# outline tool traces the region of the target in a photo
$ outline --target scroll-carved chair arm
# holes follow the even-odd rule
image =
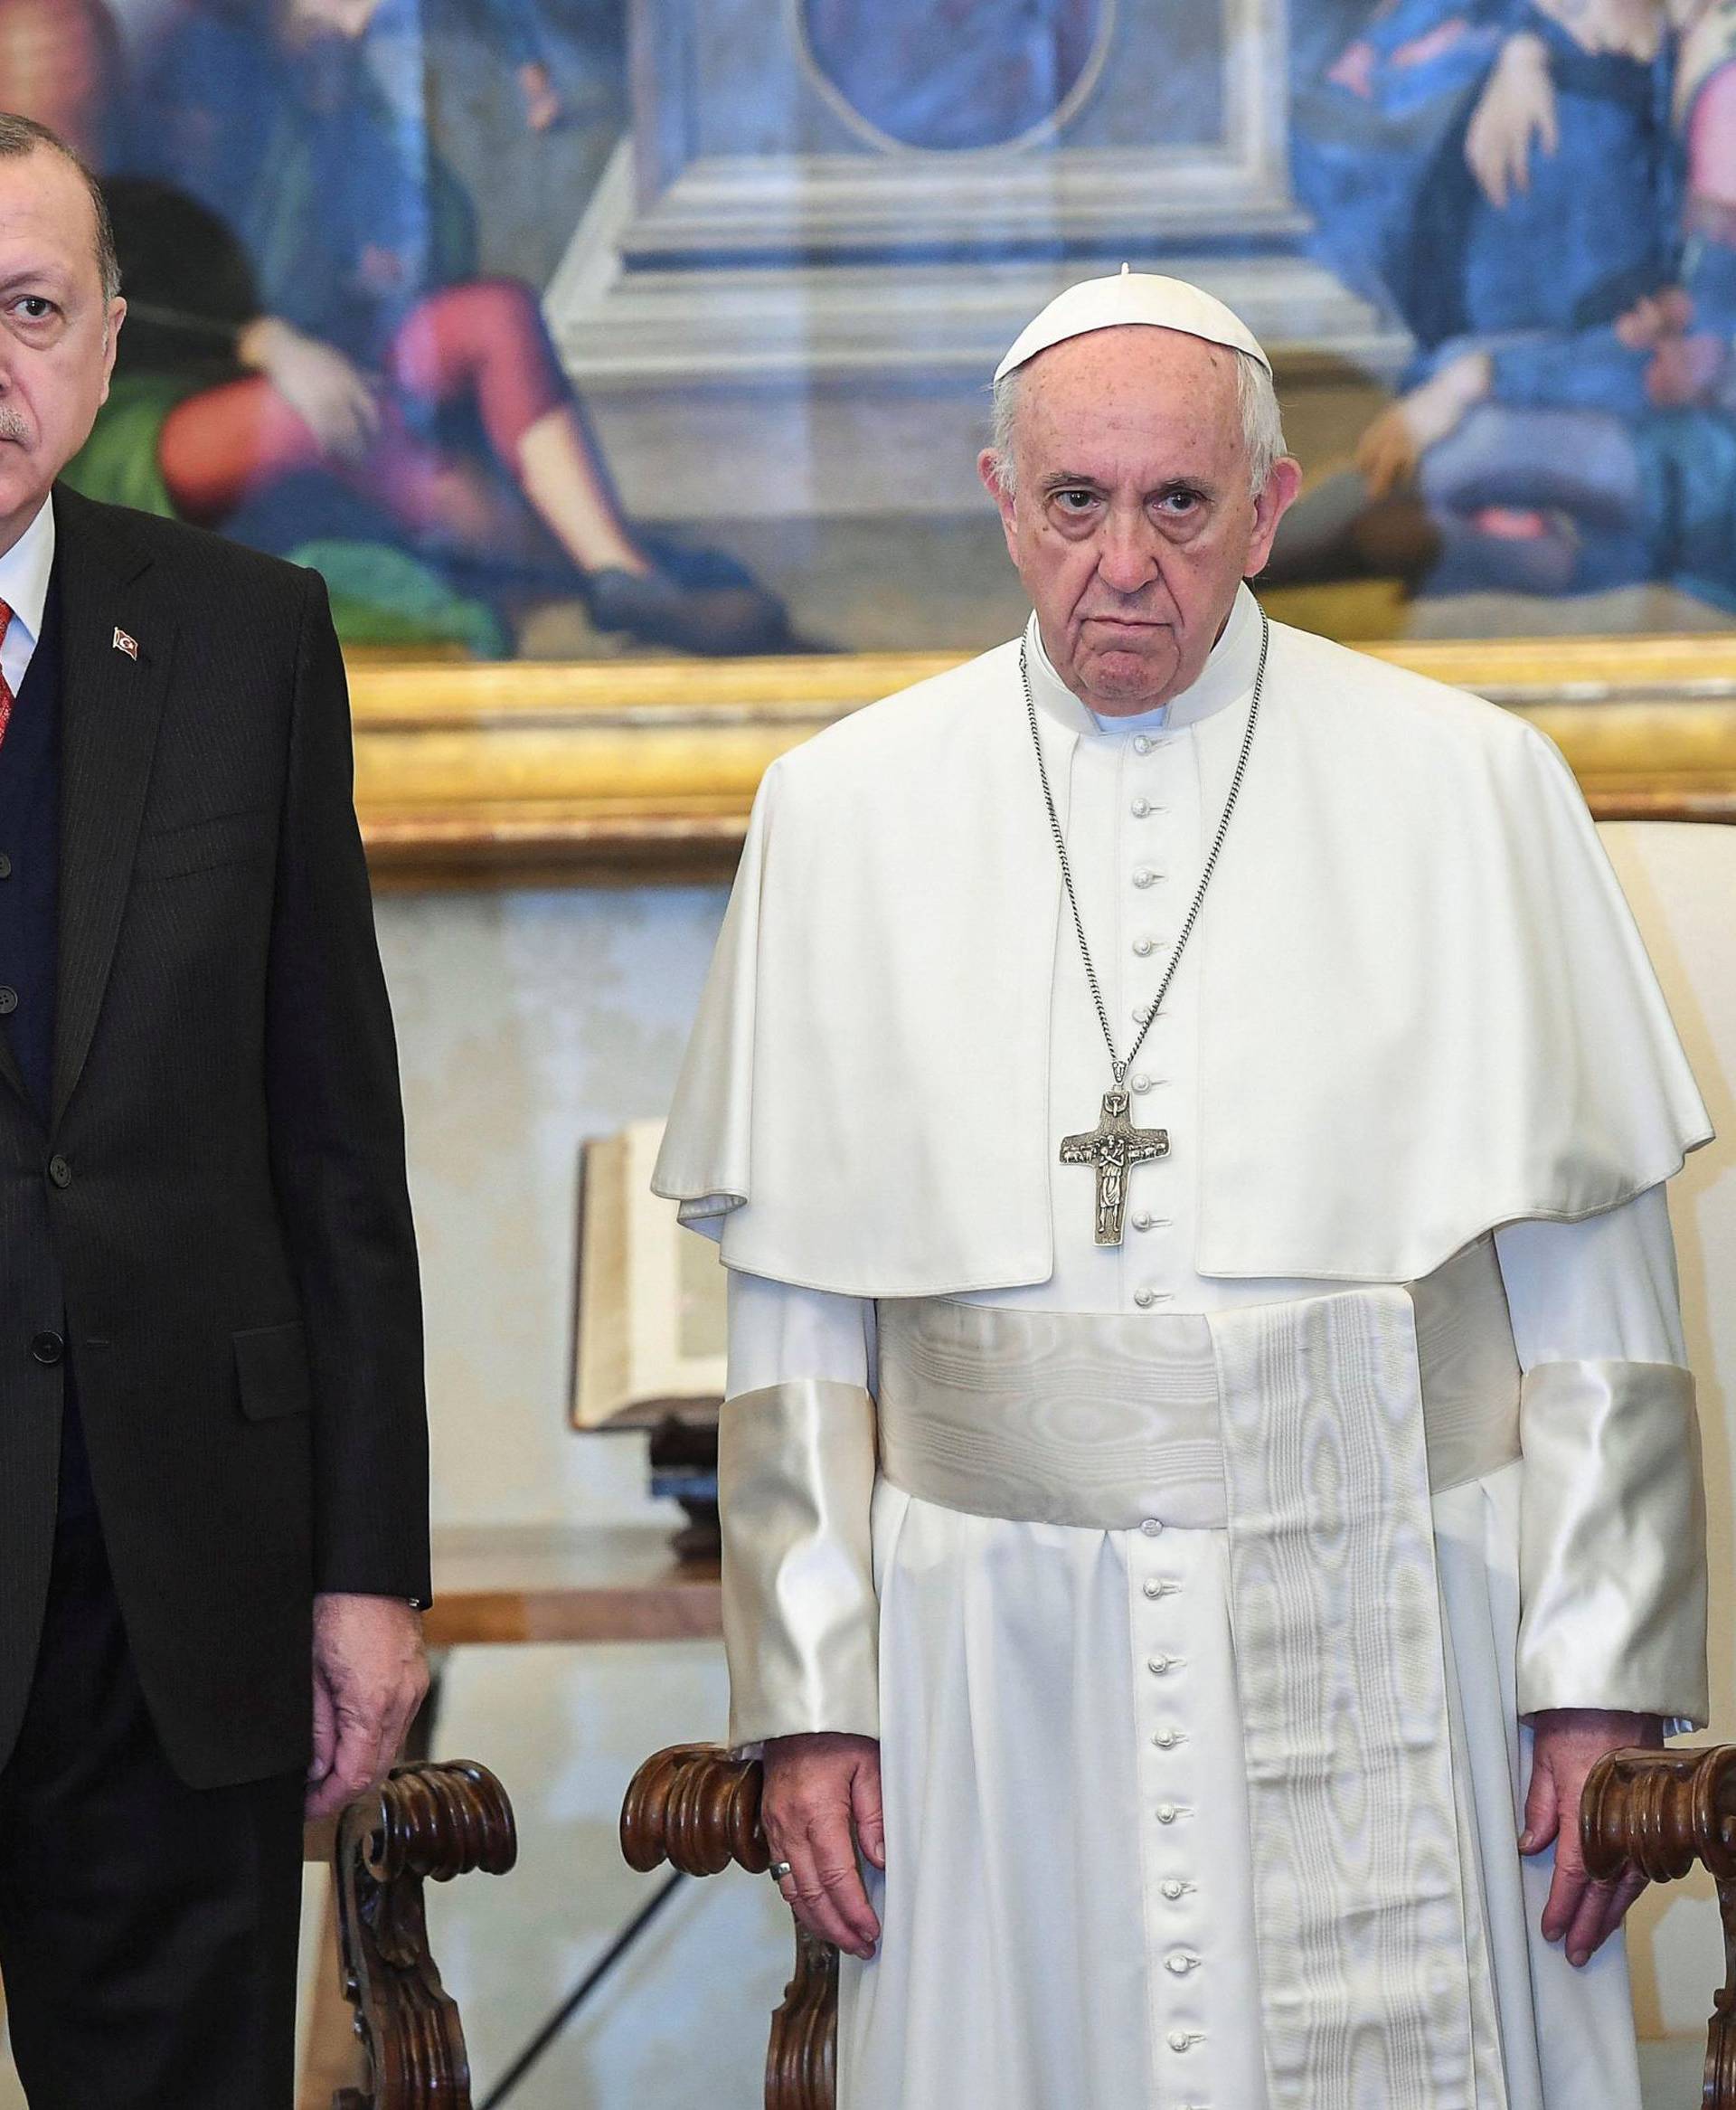
[[[732,1862],[755,1875],[766,1872],[771,1861],[759,1821],[763,1771],[758,1760],[735,1759],[715,1746],[690,1745],[662,1750],[638,1767],[624,1800],[620,1824],[622,1852],[629,1865],[641,1872],[650,1872],[666,1861],[690,1877],[715,1875]]]
[[[429,1953],[423,1896],[425,1880],[445,1881],[474,1870],[504,1875],[517,1858],[515,1824],[508,1797],[491,1772],[471,1762],[420,1763],[398,1767],[376,1795],[352,1803],[340,1821],[335,1858],[344,1991],[355,2011],[355,2031],[364,2054],[367,2079],[362,2089],[339,2089],[332,2110],[470,2110],[472,2101],[467,2052],[459,2015]]]
[[[646,1873],[667,1862],[692,1877],[716,1874],[732,1863],[754,1874],[765,1874],[771,1862],[760,1819],[763,1775],[760,1761],[735,1759],[717,1746],[690,1745],[661,1751],[639,1767],[624,1799],[620,1826],[623,1854],[631,1867]],[[772,2021],[766,2067],[765,2110],[832,2110],[835,2105],[838,1952],[796,1927],[796,1969]]]
[[[1588,1778],[1580,1809],[1580,1831],[1587,1865],[1593,1877],[1607,1881],[1628,1865],[1656,1882],[1675,1881],[1697,1864],[1706,1867],[1716,1885],[1725,1944],[1725,1981],[1716,1998],[1709,2029],[1703,2097],[1704,2110],[1736,2110],[1736,1745],[1669,1751],[1633,1750],[1614,1753],[1598,1765]]]

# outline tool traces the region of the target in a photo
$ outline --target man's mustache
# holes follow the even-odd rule
[[[27,421],[22,413],[9,404],[0,403],[0,440],[24,440],[31,437],[30,428]]]

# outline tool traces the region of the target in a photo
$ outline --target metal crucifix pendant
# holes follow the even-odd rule
[[[1170,1145],[1166,1130],[1138,1130],[1128,1119],[1129,1097],[1119,1086],[1104,1093],[1100,1120],[1096,1130],[1063,1138],[1061,1148],[1061,1163],[1094,1166],[1097,1176],[1095,1244],[1103,1247],[1122,1244],[1127,1194],[1127,1175],[1133,1166],[1166,1157]]]

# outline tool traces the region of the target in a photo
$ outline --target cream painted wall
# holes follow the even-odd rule
[[[662,1517],[646,1497],[643,1438],[576,1437],[565,1426],[577,1152],[582,1138],[665,1112],[724,901],[719,890],[382,897],[377,921],[398,1027],[428,1319],[435,1517],[445,1523]],[[725,1717],[721,1651],[694,1643],[675,1647],[461,1651],[450,1660],[437,1751],[489,1763],[513,1793],[524,1842],[519,1869],[499,1882],[478,1877],[436,1894],[430,1908],[437,1954],[467,2021],[478,2100],[653,1886],[620,1862],[615,1830],[622,1792],[637,1763],[663,1744],[721,1735]],[[759,2101],[767,2018],[788,1972],[788,1933],[771,1886],[737,1874],[687,1888],[587,2023],[568,2031],[511,2101],[512,2110],[748,2110]]]
[[[573,1437],[564,1425],[577,1149],[582,1138],[665,1110],[722,906],[720,890],[574,891],[382,898],[377,919],[399,1028],[428,1313],[437,1518],[445,1522],[646,1518],[642,1440]],[[665,1649],[466,1651],[451,1663],[439,1750],[495,1765],[514,1793],[524,1842],[520,1869],[501,1882],[476,1877],[432,1896],[435,1947],[467,2021],[477,2099],[651,1888],[620,1864],[614,1831],[621,1792],[637,1760],[665,1743],[722,1732],[724,1694],[718,1651],[686,1644]],[[769,1885],[728,1875],[687,1889],[585,2025],[568,2033],[512,2101],[512,2110],[747,2110],[758,2103],[766,2020],[788,1970],[787,1925]],[[1682,1888],[1656,1900],[1636,1979],[1652,2026],[1699,2030],[1714,1984],[1718,1927],[1708,1893]],[[1704,1394],[1721,1598],[1713,1703],[1722,1729],[1736,1734],[1736,1654],[1729,1599],[1732,1468],[1725,1417],[1736,1396],[1715,1383]],[[1703,1295],[1709,1271],[1736,1263],[1736,1189],[1698,1161],[1679,1196],[1689,1289]],[[1700,1321],[1695,1355],[1703,1368],[1736,1371],[1735,1310],[1716,1337]],[[1657,2110],[1688,2101],[1675,2067],[1657,2067]],[[1723,1086],[1713,1116],[1736,1133],[1736,1109]],[[0,2059],[0,2110],[21,2100]]]
[[[377,922],[398,1027],[428,1321],[437,1522],[481,1522],[613,1519],[644,1515],[642,1439],[574,1437],[565,1426],[578,1147],[586,1137],[665,1110],[725,900],[722,890],[571,890],[542,894],[444,894],[382,898]]]
[[[1678,1254],[1690,1362],[1695,1373],[1707,1490],[1712,1602],[1711,1675],[1712,1729],[1696,1742],[1736,1740],[1736,831],[1713,828],[1627,823],[1605,827],[1601,835],[1638,919],[1719,1139],[1694,1155],[1671,1187],[1671,1212]],[[1651,1891],[1635,1910],[1631,1944],[1637,2012],[1643,2033],[1703,2030],[1713,1992],[1722,1982],[1722,1943],[1712,1886],[1702,1871],[1683,1883]]]
[[[721,890],[385,897],[378,922],[399,1027],[427,1300],[438,1519],[453,1522],[646,1517],[641,1440],[573,1437],[564,1426],[577,1146],[582,1138],[665,1110],[723,903]],[[620,1865],[613,1831],[621,1790],[637,1760],[663,1743],[721,1733],[724,1690],[716,1651],[690,1647],[613,1651],[468,1651],[453,1662],[439,1748],[494,1764],[513,1790],[525,1833],[525,1864],[504,1883],[473,1878],[437,1900],[439,1953],[467,2017],[481,2096],[517,2047],[648,1889]],[[726,1876],[684,1896],[589,2028],[565,2038],[513,2110],[749,2107],[758,2102],[765,2020],[787,1970],[787,1936],[769,1886]],[[1635,1972],[1642,2019],[1652,2030],[1703,2028],[1720,1948],[1710,1894],[1683,1887],[1648,1904]],[[1729,1597],[1732,1489],[1726,1388],[1714,1379],[1704,1393],[1720,1596],[1713,1706],[1725,1733],[1736,1733],[1736,1658]],[[1736,1256],[1736,1187],[1698,1160],[1677,1197],[1688,1288],[1703,1311],[1715,1252]],[[1695,1358],[1706,1370],[1736,1371],[1735,1310],[1714,1339],[1711,1319],[1696,1319]],[[1703,1074],[1707,1025],[1682,1018]],[[1712,1110],[1730,1134],[1736,1112],[1721,1102]]]

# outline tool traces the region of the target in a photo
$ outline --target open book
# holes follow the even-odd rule
[[[726,1380],[726,1275],[713,1242],[679,1227],[675,1205],[653,1195],[648,1185],[663,1133],[663,1122],[646,1120],[584,1144],[581,1157],[571,1410],[573,1426],[584,1430],[657,1427],[672,1420],[714,1426]]]

